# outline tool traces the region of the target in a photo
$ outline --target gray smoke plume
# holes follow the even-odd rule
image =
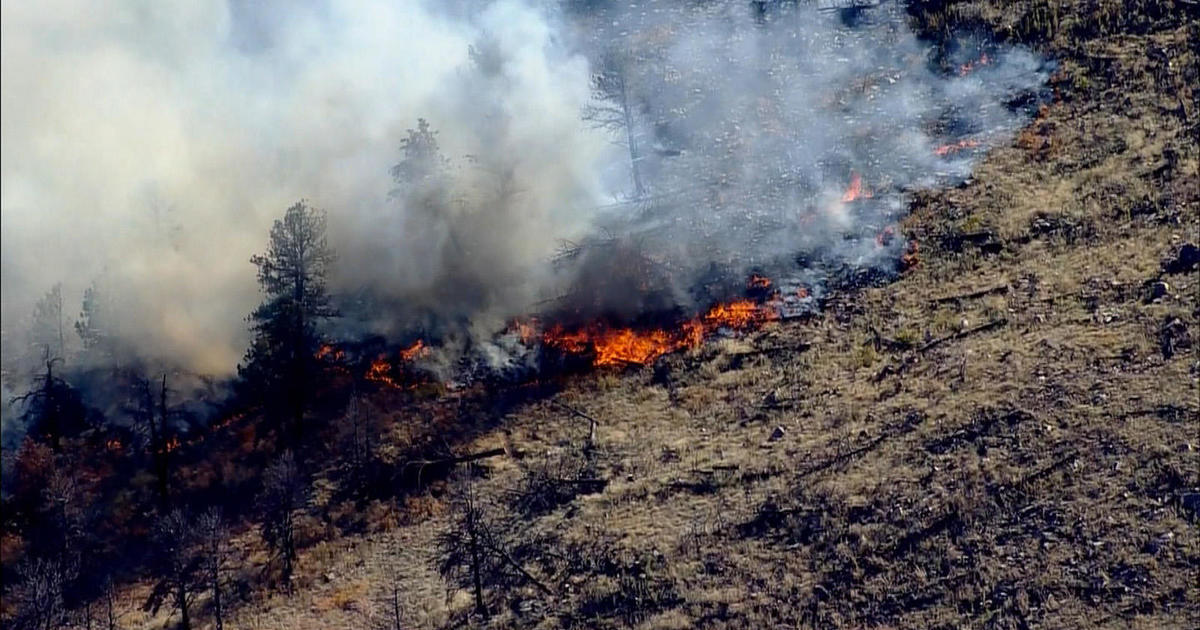
[[[259,299],[248,257],[264,248],[270,223],[299,197],[329,211],[330,241],[340,256],[331,285],[345,312],[339,335],[433,333],[459,344],[490,337],[512,317],[537,311],[578,318],[606,315],[629,318],[649,309],[699,309],[756,270],[817,293],[833,266],[891,266],[903,238],[881,243],[876,237],[904,211],[904,190],[962,179],[981,150],[1005,141],[1026,115],[1021,97],[1045,83],[1046,69],[1030,52],[969,45],[945,58],[911,34],[898,3],[852,11],[822,11],[809,3],[463,1],[443,3],[312,0],[308,2],[141,2],[100,9],[87,2],[5,3],[2,15],[2,284],[6,358],[35,300],[57,281],[74,298],[97,282],[110,330],[138,352],[209,374],[230,374],[247,343],[245,317]],[[424,118],[437,154],[407,157],[401,146]],[[855,176],[862,180],[863,200],[841,201]]]

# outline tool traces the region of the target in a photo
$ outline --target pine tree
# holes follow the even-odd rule
[[[326,215],[301,201],[289,208],[282,219],[273,223],[267,253],[251,257],[251,261],[258,269],[258,280],[266,299],[249,317],[255,337],[240,371],[244,380],[262,400],[265,410],[278,421],[291,421],[291,427],[297,436],[302,432],[304,415],[310,402],[309,395],[320,366],[315,355],[321,343],[320,322],[337,315],[331,305],[324,278],[335,257],[326,240]]]

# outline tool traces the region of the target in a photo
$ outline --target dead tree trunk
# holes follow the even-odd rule
[[[474,502],[473,491],[468,488],[467,505],[467,516],[466,523],[468,531],[470,549],[472,580],[476,612],[486,619],[488,612],[483,599],[482,574],[482,552],[479,533],[479,525],[477,521],[477,510]]]

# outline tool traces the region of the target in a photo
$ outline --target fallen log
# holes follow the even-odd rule
[[[551,398],[549,402],[581,418],[589,421],[589,433],[587,443],[589,446],[594,444],[596,427],[600,422],[593,417],[571,406]]]
[[[950,340],[960,339],[973,334],[990,330],[1001,327],[1007,324],[1007,319],[1001,318],[975,327],[962,330],[956,333],[935,339],[919,347],[918,352],[925,352],[942,344]]]
[[[435,465],[454,465],[476,461],[482,459],[505,455],[507,451],[503,448],[496,448],[468,455],[445,458],[435,460],[421,460],[410,463],[428,466]]]
[[[419,487],[423,475],[426,469],[449,469],[457,465],[477,461],[483,459],[505,455],[507,451],[503,448],[496,448],[472,454],[436,459],[414,460],[406,462],[403,468],[406,475],[415,468],[415,484]]]
[[[930,302],[939,304],[977,298],[992,294],[1003,293],[1007,293],[1009,289],[1008,284],[1001,284],[995,286],[974,291],[934,298]]]
[[[544,593],[554,597],[554,591],[541,581],[534,576],[505,550],[498,546],[493,544],[487,546],[507,563],[515,569],[531,583]]]
[[[551,480],[553,483],[563,485],[573,485],[588,488],[594,491],[603,490],[607,485],[609,479],[600,478],[563,479],[557,478]]]

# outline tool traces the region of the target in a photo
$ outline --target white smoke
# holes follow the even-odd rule
[[[599,200],[592,173],[609,148],[606,139],[578,122],[578,113],[588,98],[588,62],[557,47],[546,11],[516,0],[483,3],[447,10],[437,3],[349,1],[305,2],[146,1],[105,5],[75,0],[2,5],[3,304],[5,328],[17,328],[36,298],[56,282],[64,281],[68,315],[78,310],[78,296],[96,278],[109,288],[110,323],[139,348],[210,373],[229,373],[245,348],[245,316],[259,300],[248,256],[264,249],[269,224],[299,197],[329,211],[332,244],[339,251],[342,286],[366,283],[414,294],[436,279],[437,236],[388,201],[389,166],[397,162],[399,141],[420,116],[430,119],[447,154],[509,157],[526,212],[495,218],[505,249],[521,253],[496,272],[515,274],[553,247],[552,234],[569,234],[585,225],[575,210]],[[486,39],[495,45],[504,65],[486,80],[477,78],[468,50]]]
[[[597,311],[698,305],[710,296],[693,290],[716,262],[731,276],[761,268],[821,279],[793,262],[797,253],[815,254],[829,264],[871,265],[898,255],[894,245],[882,253],[872,237],[903,211],[902,190],[966,176],[976,151],[936,156],[936,145],[970,135],[985,145],[1003,142],[1023,118],[1005,99],[1041,85],[1046,73],[1032,54],[993,50],[993,62],[969,77],[932,67],[930,46],[910,33],[898,4],[846,15],[787,2],[768,15],[755,15],[751,3],[468,1],[442,3],[323,0],[302,2],[142,1],[102,7],[79,0],[2,5],[2,282],[4,327],[17,329],[36,298],[57,281],[76,298],[94,280],[104,287],[112,330],[141,350],[205,373],[230,374],[247,343],[244,317],[259,300],[248,256],[264,249],[270,223],[300,197],[329,212],[330,241],[340,256],[330,287],[348,304],[347,330],[391,333],[450,322],[485,336],[547,297],[590,291]],[[421,117],[427,119],[447,160],[446,188],[435,204],[388,196],[401,141]],[[613,144],[623,138],[580,119],[591,100],[591,78],[623,50],[636,151]],[[620,272],[647,251],[646,268],[661,270],[671,296],[654,303],[632,295],[641,280],[621,281]],[[863,173],[877,200],[849,207],[838,199],[855,171]],[[563,238],[586,246],[571,266],[548,265]],[[631,157],[646,185],[637,199],[631,183]],[[978,52],[964,48],[962,64]]]

